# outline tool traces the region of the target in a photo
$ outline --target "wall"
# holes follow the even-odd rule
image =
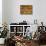
[[[11,15],[9,14],[10,16],[9,16],[9,21],[11,23],[11,22],[20,22],[24,20],[26,20],[29,24],[34,23],[34,19],[37,19],[38,16],[39,14],[39,1],[36,0],[34,1],[34,0],[20,0],[19,1],[17,0],[16,2],[15,0],[11,0],[11,4],[12,6],[10,7],[12,9]],[[21,15],[19,11],[20,11],[20,5],[24,4],[25,5],[25,4],[28,4],[33,6],[33,14],[25,16],[25,15]],[[9,10],[10,10],[10,9]],[[10,18],[11,17],[11,18]]]
[[[2,0],[0,0],[0,27],[2,27]]]
[[[7,0],[2,0],[2,21],[3,25],[5,21],[6,22],[8,23],[8,19],[7,15],[8,17],[7,12]]]
[[[5,0],[3,1],[4,3],[4,10],[3,14],[4,12],[3,16],[4,14],[3,18],[4,18],[3,20],[10,24],[11,23],[15,22],[13,23],[18,22],[16,23],[21,22],[24,20],[26,20],[29,24],[34,23],[34,19],[37,19],[39,25],[41,21],[43,21],[45,26],[46,24],[45,25],[46,21],[46,7],[45,3],[46,5],[46,0]],[[21,15],[19,11],[20,11],[20,5],[22,4],[28,4],[33,6],[33,14],[25,16],[26,15]],[[6,17],[4,17],[4,16],[5,16]]]

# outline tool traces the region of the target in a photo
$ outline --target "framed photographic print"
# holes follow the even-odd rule
[[[29,15],[27,14],[32,14],[32,5],[20,5],[20,14],[24,14]]]

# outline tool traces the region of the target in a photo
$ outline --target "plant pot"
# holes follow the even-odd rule
[[[0,44],[4,44],[4,42],[5,38],[0,38]]]

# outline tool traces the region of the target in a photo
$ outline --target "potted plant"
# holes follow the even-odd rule
[[[5,23],[3,26],[3,31],[0,31],[0,44],[4,44],[4,41],[7,36],[8,31],[7,26]]]

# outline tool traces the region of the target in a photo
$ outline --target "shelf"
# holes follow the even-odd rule
[[[14,32],[9,32],[12,33],[16,33]]]
[[[22,32],[15,32],[18,33],[24,33]]]
[[[9,25],[10,29],[10,33],[14,33],[19,34],[17,35],[22,34],[22,36],[25,36],[26,32],[26,28],[32,26],[30,25]],[[15,29],[16,32],[14,32]],[[14,27],[15,27],[15,28],[14,29]],[[11,31],[12,31],[13,32],[11,32]]]
[[[24,33],[22,32],[15,32],[18,33]],[[9,32],[12,33],[16,33],[14,32]]]
[[[29,25],[8,25],[11,26],[28,26],[35,25],[39,25],[37,24],[29,24],[31,25],[27,24]]]

